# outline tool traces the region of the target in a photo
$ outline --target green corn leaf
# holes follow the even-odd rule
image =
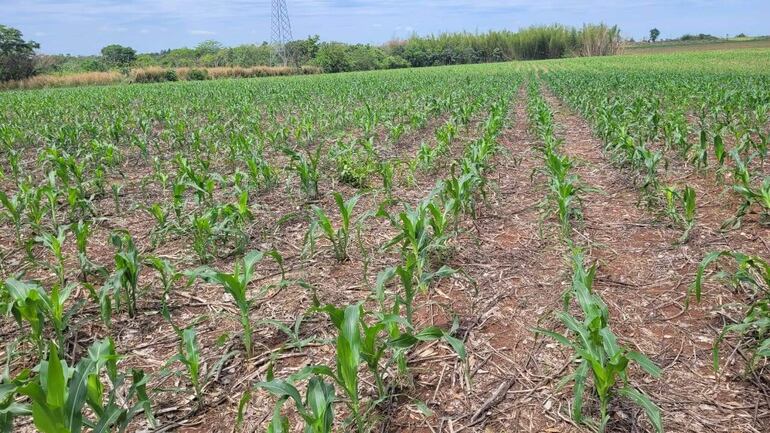
[[[654,377],[659,378],[662,374],[661,369],[646,356],[641,353],[634,351],[629,351],[625,354],[627,358],[637,363],[641,368]]]
[[[627,386],[618,390],[619,394],[628,398],[643,408],[648,418],[657,432],[662,433],[663,431],[662,418],[660,408],[656,405],[644,394],[632,387]]]
[[[66,380],[62,364],[58,356],[58,351],[56,345],[52,343],[49,347],[48,367],[46,373],[47,384],[46,397],[46,404],[53,409],[59,409],[64,407],[66,394]]]

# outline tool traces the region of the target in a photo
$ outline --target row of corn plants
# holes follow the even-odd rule
[[[629,380],[629,366],[634,363],[656,378],[661,376],[661,370],[646,356],[619,344],[617,336],[611,331],[608,308],[593,286],[596,273],[596,265],[586,268],[584,253],[572,238],[572,221],[581,216],[580,195],[582,190],[578,177],[570,172],[574,162],[569,156],[561,153],[561,147],[566,144],[556,134],[553,111],[540,92],[537,78],[531,75],[529,83],[527,111],[531,127],[540,139],[545,167],[538,170],[548,176],[549,192],[543,207],[550,214],[558,215],[564,242],[571,251],[572,267],[572,284],[563,294],[563,310],[555,314],[566,330],[562,332],[539,328],[532,331],[553,339],[572,352],[576,368],[560,380],[560,387],[572,382],[573,396],[570,415],[574,421],[601,432],[605,431],[610,420],[610,404],[620,398],[628,399],[640,406],[656,431],[663,432],[661,411],[644,392],[632,385]],[[598,401],[598,420],[585,409],[595,400],[586,400],[586,394]]]

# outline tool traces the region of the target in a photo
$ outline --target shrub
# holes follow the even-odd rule
[[[720,39],[715,36],[708,34],[704,34],[702,33],[697,35],[687,34],[683,35],[680,39],[682,41],[715,40]]]
[[[83,71],[90,72],[105,72],[108,70],[108,66],[103,62],[99,60],[95,59],[88,59],[83,62],[81,67]]]
[[[401,57],[392,55],[384,58],[380,65],[380,69],[393,69],[408,68],[410,65],[408,61]]]
[[[168,69],[170,70],[165,71],[165,80],[168,81],[173,82],[178,81],[178,77],[176,71],[172,69]]]
[[[209,79],[209,75],[207,70],[203,69],[190,69],[188,73],[187,74],[187,79],[191,81],[201,81]]]

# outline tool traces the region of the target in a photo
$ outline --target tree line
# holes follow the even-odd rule
[[[619,28],[601,24],[579,28],[557,25],[531,27],[516,31],[491,31],[483,33],[446,33],[392,40],[383,45],[355,44],[320,40],[318,35],[286,43],[285,50],[289,66],[316,66],[327,72],[338,72],[524,60],[556,58],[571,56],[610,55],[618,53],[623,43]],[[114,44],[104,47],[98,56],[43,55],[34,53],[39,44],[24,41],[20,31],[0,25],[0,80],[19,79],[35,74],[92,72],[157,66],[169,68],[192,67],[247,67],[284,65],[274,47],[266,42],[227,47],[216,41],[205,41],[192,48],[176,48],[153,53],[138,53],[133,48]],[[11,41],[15,48],[6,49],[5,40]]]

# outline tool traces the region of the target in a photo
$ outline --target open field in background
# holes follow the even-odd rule
[[[303,431],[385,431],[414,432],[590,431],[603,425],[611,432],[763,432],[770,423],[768,347],[770,251],[770,167],[766,162],[770,127],[770,48],[573,59],[304,76],[0,92],[0,311],[1,357],[9,359],[0,397],[0,431],[13,419],[15,431],[40,431],[45,420],[59,420],[67,426],[124,427],[129,431],[231,432],[236,431]],[[716,250],[748,254],[717,258],[697,271],[702,260]],[[713,349],[723,327],[737,323],[717,347],[719,369],[715,371]]]
[[[666,41],[651,43],[642,43],[630,44],[625,47],[623,53],[629,55],[681,52],[727,50],[732,50],[756,48],[770,48],[770,37],[762,37],[758,38],[738,38],[726,40],[706,40],[684,41]]]

